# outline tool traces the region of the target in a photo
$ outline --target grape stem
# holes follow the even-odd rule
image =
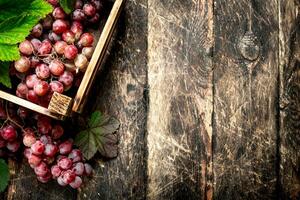
[[[9,121],[16,125],[17,126],[22,130],[23,133],[24,131],[24,130],[23,126],[18,123],[12,119],[9,115],[8,109],[8,105],[6,101],[5,106],[6,114],[7,118],[2,125],[1,129],[8,121]]]

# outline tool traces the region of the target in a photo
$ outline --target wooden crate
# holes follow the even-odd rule
[[[46,108],[6,92],[0,90],[0,98],[4,99],[29,109],[56,119],[63,120],[73,112],[81,113],[82,110],[86,102],[85,98],[88,94],[96,74],[100,67],[106,53],[107,48],[110,42],[123,6],[126,0],[116,0],[113,5],[106,23],[100,36],[89,64],[76,94],[74,98],[69,97],[65,95],[61,94],[55,92],[52,97],[50,102],[48,108]]]

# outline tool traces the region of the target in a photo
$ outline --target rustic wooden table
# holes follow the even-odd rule
[[[300,181],[300,51],[299,0],[128,0],[120,21],[117,35],[104,69],[98,78],[90,105],[119,119],[121,123],[120,134],[119,157],[110,161],[104,161],[98,157],[95,163],[95,176],[78,192],[69,188],[60,188],[56,183],[38,184],[30,168],[24,164],[10,163],[13,175],[11,184],[3,198],[22,200],[61,199],[201,199],[293,199],[299,198]]]

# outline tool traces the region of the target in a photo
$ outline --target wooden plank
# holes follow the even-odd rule
[[[280,19],[279,33],[280,51],[279,53],[280,57],[280,106],[281,110],[280,115],[280,132],[281,144],[280,153],[281,157],[280,170],[280,174],[282,190],[282,199],[300,199],[300,151],[299,153],[300,145],[300,129],[299,125],[300,117],[300,48],[300,29],[299,25],[300,21],[299,11],[300,6],[299,2],[295,1],[283,0],[285,1],[280,1],[280,11],[279,9]]]
[[[147,99],[147,0],[142,0],[138,1],[132,0],[127,0],[123,14],[120,19],[120,26],[116,29],[119,31],[113,46],[110,51],[110,54],[104,67],[104,70],[96,80],[91,95],[87,104],[117,118],[121,124],[119,132],[120,137],[119,152],[119,156],[113,160],[103,162],[100,157],[96,158],[95,171],[95,175],[90,181],[86,182],[85,186],[78,194],[79,199],[145,199],[146,191],[146,175],[147,171],[146,164],[146,143],[145,139],[146,133]]]
[[[148,147],[148,199],[211,199],[212,193],[212,165],[211,143],[212,129],[211,122],[213,106],[212,102],[212,63],[211,52],[213,44],[212,30],[213,10],[213,0],[203,0],[187,1],[175,0],[171,2],[167,0],[148,0],[149,9],[148,56],[149,110],[147,127],[148,133],[147,143]]]
[[[76,190],[69,187],[63,187],[59,186],[55,180],[53,180],[47,184],[43,184],[37,181],[35,173],[30,167],[24,158],[23,162],[11,160],[9,160],[10,173],[11,177],[10,184],[8,188],[7,196],[7,200],[39,200],[43,199],[56,200],[64,200],[68,199],[69,200],[76,199]]]
[[[214,199],[276,199],[277,178],[278,174],[277,134],[278,126],[277,120],[278,112],[277,108],[278,96],[278,30],[278,0],[257,1],[247,0],[216,0],[214,9],[215,39],[214,66],[214,142],[213,155],[214,187]]]

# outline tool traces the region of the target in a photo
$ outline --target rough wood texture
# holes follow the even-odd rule
[[[115,42],[115,47],[112,47],[112,54],[108,57],[104,72],[96,79],[99,81],[95,86],[93,97],[97,96],[94,106],[104,112],[114,116],[121,121],[120,133],[119,156],[115,159],[110,161],[102,162],[99,158],[95,166],[96,175],[79,193],[79,199],[145,199],[147,183],[146,150],[146,142],[145,138],[146,132],[147,100],[147,0],[140,1],[128,0],[118,28],[119,32]]]
[[[54,92],[50,102],[48,106],[48,110],[51,112],[57,113],[61,115],[66,116],[69,114],[68,112],[70,109],[72,101],[72,98],[69,97],[65,95]]]
[[[147,128],[148,132],[147,142],[149,151],[148,166],[148,177],[149,183],[147,195],[149,199],[211,199],[212,191],[211,139],[212,131],[211,123],[212,113],[212,65],[210,51],[213,45],[212,30],[212,1],[185,1],[175,0],[171,2],[167,0],[148,0],[149,10],[148,60],[149,100],[149,111]]]
[[[213,160],[215,185],[214,194],[214,199],[273,199],[277,196],[276,189],[278,169],[277,150],[277,99],[278,93],[277,89],[278,65],[278,0],[253,1],[247,0],[216,0],[214,10],[215,43],[214,62],[214,131]]]
[[[280,90],[281,94],[280,103],[281,113],[280,111],[281,127],[280,136],[281,140],[280,155],[281,155],[280,172],[282,191],[282,199],[300,199],[300,151],[299,153],[300,147],[300,103],[300,29],[299,25],[300,21],[299,13],[300,3],[298,0],[283,0],[280,5],[280,35],[279,39],[280,43]]]

